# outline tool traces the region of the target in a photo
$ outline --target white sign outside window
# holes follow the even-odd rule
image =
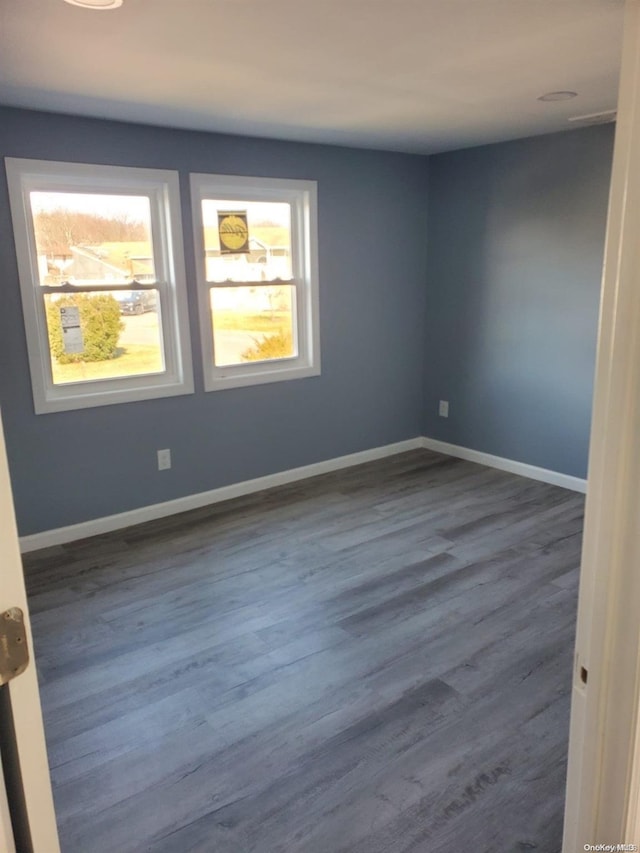
[[[80,319],[79,307],[75,306],[60,307],[63,344],[64,353],[82,353],[84,350],[84,344]]]

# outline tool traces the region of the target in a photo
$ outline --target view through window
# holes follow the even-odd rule
[[[5,157],[5,162],[19,275],[34,405],[37,414],[193,393],[193,386],[180,199],[179,174],[174,171],[82,163],[70,163]]]
[[[160,304],[158,292],[153,286],[156,280],[149,197],[90,193],[33,191],[29,194],[36,247],[39,282],[44,294],[52,380],[55,385],[157,373],[164,371],[164,358],[159,316]]]
[[[202,218],[204,234],[206,280],[210,285],[210,302],[214,347],[214,360],[217,367],[290,358],[297,356],[295,313],[295,288],[292,284],[292,266],[291,205],[287,203],[206,198],[202,202]],[[225,286],[224,282],[235,282],[233,286]]]

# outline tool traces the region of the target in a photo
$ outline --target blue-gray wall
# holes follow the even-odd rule
[[[423,157],[270,141],[147,127],[0,108],[0,156],[8,156],[173,169],[180,172],[196,387],[195,395],[34,416],[5,176],[0,173],[0,281],[3,289],[0,316],[0,396],[20,534],[27,534],[119,512],[420,435],[422,416],[426,242],[427,160]],[[193,243],[188,192],[188,172],[206,172],[318,180],[322,372],[320,377],[204,394],[198,346]],[[156,448],[171,448],[173,469],[157,472]]]
[[[424,158],[327,146],[306,145],[157,128],[0,108],[0,155],[173,169],[180,171],[196,389],[195,395],[34,416],[5,178],[0,174],[0,277],[3,299],[0,314],[0,395],[20,532],[28,534],[115,513],[423,434],[449,442],[582,477],[586,471],[599,293],[613,137],[610,125]],[[188,177],[192,171],[318,180],[322,367],[321,377],[204,394],[202,389]],[[173,469],[156,471],[156,448],[172,449]],[[450,400],[450,418],[437,417],[438,399]]]
[[[614,128],[608,125],[430,157],[428,267],[427,288],[424,434],[441,440],[580,477],[586,474],[601,275]],[[450,401],[449,419],[437,416],[438,400]]]

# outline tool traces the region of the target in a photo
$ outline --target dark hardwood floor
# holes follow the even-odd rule
[[[107,535],[26,555],[25,564],[59,828],[64,853],[359,853],[561,851],[571,672],[583,503],[579,494],[426,451],[418,451]]]

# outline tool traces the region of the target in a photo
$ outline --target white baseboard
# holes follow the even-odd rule
[[[331,459],[187,496],[169,501],[38,533],[20,537],[20,548],[22,553],[73,541],[158,519],[208,505],[258,492],[275,487],[387,457],[422,447],[422,438],[411,439]]]
[[[422,437],[420,446],[427,449],[502,470],[578,492],[586,493],[587,480],[505,458],[426,437]]]
[[[262,491],[267,489],[380,459],[415,449],[424,448],[562,487],[582,493],[586,492],[586,480],[425,437],[411,439],[339,457],[214,489],[165,502],[38,533],[20,537],[20,546],[22,553],[82,539],[169,516],[208,505]]]

